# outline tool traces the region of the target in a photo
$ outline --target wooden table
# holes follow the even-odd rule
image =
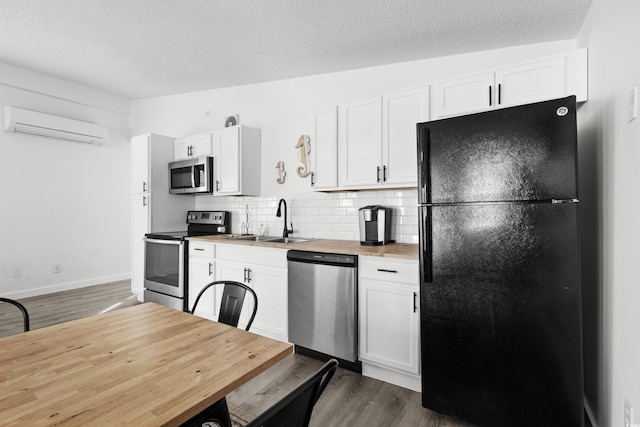
[[[292,345],[151,303],[146,303],[103,314],[0,339],[0,425],[41,426],[62,424],[66,426],[113,425],[157,426],[178,425],[192,417],[291,353]]]

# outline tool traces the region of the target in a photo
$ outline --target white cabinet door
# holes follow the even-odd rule
[[[144,285],[144,261],[145,247],[144,240],[145,234],[150,232],[150,196],[147,194],[134,194],[131,200],[132,218],[131,231],[132,265],[131,282],[132,292],[136,294],[141,302],[142,300]]]
[[[315,110],[315,141],[312,141],[311,157],[312,161],[311,184],[314,190],[324,190],[337,188],[338,184],[338,119],[336,106],[332,106],[326,108]]]
[[[214,164],[214,169],[215,183],[214,194],[223,195],[234,195],[240,193],[240,128],[235,126],[216,131],[213,134]]]
[[[429,120],[428,104],[429,100],[428,86],[409,90],[396,92],[384,95],[382,99],[382,116],[383,120],[382,127],[382,156],[383,166],[382,179],[384,184],[389,186],[410,185],[417,186],[417,149],[416,124]]]
[[[288,308],[287,269],[256,265],[248,266],[249,285],[257,294],[259,303],[258,310],[252,329],[255,332],[266,336],[285,341],[288,339]]]
[[[482,111],[494,108],[494,96],[493,92],[494,78],[494,71],[441,81],[433,83],[431,87],[431,120]]]
[[[211,132],[197,135],[183,138],[176,140],[175,147],[175,160],[180,160],[192,157],[211,156],[212,154],[212,135]]]
[[[286,341],[288,336],[287,293],[287,273],[286,269],[272,267],[243,262],[235,262],[223,260],[216,260],[216,274],[217,280],[231,280],[246,284],[256,292],[258,303],[258,309],[250,331],[273,338]],[[252,309],[252,305],[243,306],[239,327],[245,327]]]
[[[131,138],[131,194],[149,193],[150,172],[150,168],[149,164],[150,160],[149,151],[149,135],[143,135]]]
[[[189,265],[188,269],[189,279],[188,310],[192,310],[196,299],[201,290],[208,284],[215,280],[215,263],[213,258],[199,257],[195,257],[189,256]],[[196,315],[214,320],[217,319],[220,301],[216,294],[216,289],[210,289],[203,295],[198,304]]]
[[[382,365],[387,366],[413,374],[419,374],[419,320],[417,288],[398,284],[389,284],[368,279],[361,279],[359,284],[360,334],[360,359]]]
[[[565,54],[551,56],[464,77],[449,79],[432,83],[431,92],[431,120],[436,119],[525,104],[575,95],[577,102],[587,101],[587,49],[579,49]]]
[[[567,93],[566,57],[563,56],[512,67],[497,70],[495,74],[495,80],[497,88],[497,107],[507,107],[546,100],[564,97]]]
[[[381,180],[382,152],[381,148],[382,140],[382,104],[381,97],[375,97],[344,104],[339,106],[339,120],[338,124],[339,134],[339,181],[341,187],[350,188],[378,184]]]

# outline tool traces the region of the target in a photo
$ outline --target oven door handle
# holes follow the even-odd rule
[[[174,245],[180,245],[184,242],[177,240],[163,240],[159,239],[147,238],[146,237],[143,239],[145,242],[157,244]]]

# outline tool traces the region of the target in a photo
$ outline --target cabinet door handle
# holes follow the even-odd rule
[[[147,192],[147,184],[148,183],[144,182],[142,184],[142,190],[143,192]]]
[[[243,282],[245,282],[246,284],[247,280],[247,268],[244,268],[244,271]]]
[[[209,267],[208,272],[210,277],[212,274],[212,270],[213,264],[211,263],[209,263]]]
[[[248,273],[248,283],[251,283],[252,279],[252,271],[251,269],[247,269]]]
[[[314,178],[315,175],[314,172],[311,172],[311,186],[313,187],[315,185]]]
[[[498,105],[501,105],[501,84],[498,84]]]
[[[147,196],[143,196],[142,201],[142,206],[144,206],[142,207],[147,206]]]
[[[413,295],[413,311],[414,313],[417,312],[418,306],[416,302],[417,300],[417,296],[418,296],[417,292],[414,292]]]
[[[489,89],[489,106],[492,106],[493,105],[492,98],[492,87],[490,84]]]
[[[383,167],[383,182],[386,182],[387,180],[387,168],[385,164]]]
[[[398,273],[398,271],[396,270],[384,269],[378,268],[377,271],[381,272],[394,273]]]
[[[379,184],[380,180],[380,168],[378,165],[376,174],[377,178],[377,181]]]
[[[218,180],[216,180],[216,192],[220,191],[219,190],[220,185],[220,181]]]

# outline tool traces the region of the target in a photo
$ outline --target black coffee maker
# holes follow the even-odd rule
[[[371,205],[359,208],[359,224],[361,245],[383,245],[391,242],[390,236],[391,226],[391,209],[377,205]]]

